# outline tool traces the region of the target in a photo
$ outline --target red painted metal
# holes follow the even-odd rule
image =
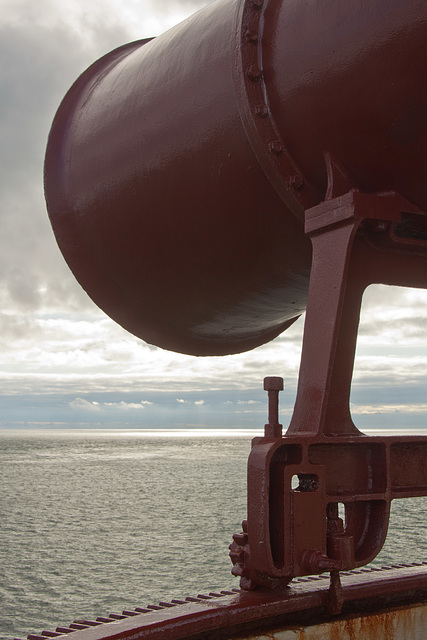
[[[308,306],[296,405],[288,431],[282,436],[277,400],[283,380],[267,377],[264,388],[269,392],[269,419],[263,438],[255,438],[248,465],[248,518],[230,548],[234,574],[241,576],[241,588],[284,588],[293,577],[330,571],[329,611],[338,613],[344,601],[339,572],[362,566],[375,558],[386,537],[391,499],[427,495],[426,438],[367,437],[358,430],[350,415],[349,400],[361,299],[368,284],[379,283],[427,288],[427,101],[425,39],[427,32],[427,4],[422,0],[317,0],[305,4],[295,0],[220,0],[156,40],[131,43],[104,57],[84,73],[65,98],[54,121],[46,154],[45,181],[48,209],[59,244],[76,277],[101,308],[134,334],[165,348],[199,355],[231,353],[249,349],[277,336]]]
[[[320,203],[327,193],[327,151],[343,169],[343,182],[366,192],[394,190],[419,207],[427,209],[426,145],[427,87],[420,79],[427,75],[427,58],[424,54],[427,6],[424,0],[327,0],[302,5],[296,1],[219,0],[152,42],[136,42],[107,55],[85,72],[67,95],[56,116],[50,136],[45,163],[45,185],[49,213],[60,248],[79,281],[96,303],[127,329],[147,341],[169,349],[198,355],[232,353],[252,348],[277,336],[305,309],[311,257],[310,244],[303,234],[304,210]]]
[[[266,425],[265,437],[254,440],[248,464],[248,517],[242,534],[236,535],[230,549],[234,575],[240,575],[242,588],[251,589],[259,585],[269,588],[284,586],[292,577],[330,571],[335,572],[362,566],[374,559],[384,543],[387,531],[391,499],[427,495],[427,437],[367,437],[356,428],[350,414],[350,392],[362,292],[371,283],[395,284],[427,288],[427,218],[419,209],[394,193],[365,194],[353,189],[346,194],[330,199],[306,212],[306,230],[313,241],[313,258],[297,398],[291,422],[285,436],[281,436],[275,410],[272,425]],[[338,504],[344,505],[345,517],[340,518]],[[329,193],[333,196],[334,188],[332,171]],[[292,484],[292,478],[298,478],[298,487]]]
[[[331,616],[329,612],[331,595],[327,577],[323,576],[295,579],[285,590],[248,592],[235,590],[189,598],[176,602],[166,603],[135,616],[138,610],[130,612],[120,620],[113,614],[104,618],[102,622],[83,620],[58,629],[60,634],[70,634],[71,640],[137,640],[141,639],[160,640],[194,640],[244,638],[255,634],[269,637],[275,630],[298,629],[331,621]],[[360,615],[366,618],[366,626],[373,614],[372,634],[357,635],[355,629],[349,637],[363,640],[378,639],[382,616],[405,607],[409,613],[411,606],[427,601],[427,573],[425,565],[419,564],[349,572],[342,576],[343,596],[343,612],[339,619],[345,620],[351,632],[354,617]],[[411,640],[416,637],[413,622],[408,615],[404,640]],[[34,637],[38,640],[45,640],[47,631]],[[387,640],[396,636],[389,634]]]

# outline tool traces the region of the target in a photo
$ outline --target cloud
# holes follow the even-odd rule
[[[405,415],[409,413],[412,414],[423,414],[427,413],[427,404],[422,402],[414,405],[400,404],[393,404],[361,405],[355,405],[353,408],[353,414],[356,415],[379,415],[377,414],[387,415],[396,413]]]
[[[249,353],[221,358],[196,358],[162,351],[131,336],[100,312],[73,278],[58,249],[46,213],[42,185],[43,156],[51,121],[62,97],[80,73],[99,56],[128,41],[157,34],[210,2],[202,0],[103,0],[41,0],[36,3],[25,0],[0,0],[0,54],[4,62],[0,69],[0,236],[3,240],[0,255],[0,362],[1,397],[4,422],[51,422],[68,424],[70,410],[85,423],[105,415],[145,416],[147,422],[169,425],[178,412],[181,420],[191,422],[194,410],[212,422],[247,420],[254,427],[266,406],[266,395],[262,388],[263,377],[275,375],[285,377],[285,391],[280,395],[283,414],[289,415],[295,398],[303,325],[303,318],[274,341]],[[375,407],[374,389],[380,406],[420,406],[421,388],[425,388],[427,305],[427,292],[386,287],[369,288],[364,299],[352,396],[354,407]],[[359,412],[358,416],[375,418],[375,411]],[[236,411],[248,411],[237,419]]]
[[[81,410],[81,409],[88,410],[86,409],[92,410],[94,409],[98,411],[104,409],[114,409],[125,410],[144,409],[148,406],[152,405],[153,403],[149,401],[142,401],[137,403],[121,401],[117,402],[107,402],[89,401],[82,398],[77,398],[69,403],[70,408]]]
[[[176,16],[185,14],[189,15],[202,8],[214,2],[214,0],[148,0],[147,4],[150,11],[155,15],[171,15]]]
[[[0,0],[0,56],[4,62],[0,69],[0,160],[2,169],[0,173],[0,235],[8,242],[3,242],[0,260],[0,308],[27,312],[47,305],[56,308],[88,306],[88,301],[70,274],[56,246],[46,213],[42,183],[43,159],[48,134],[54,113],[65,92],[82,70],[103,53],[127,40],[129,32],[119,18],[104,11],[102,3],[92,2],[89,9],[84,9],[87,3],[66,1],[56,2],[45,0],[38,2]]]
[[[99,411],[100,409],[99,403],[95,401],[89,401],[83,398],[76,398],[68,404],[73,409],[89,411]]]

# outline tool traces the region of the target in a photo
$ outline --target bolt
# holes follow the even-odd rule
[[[279,423],[279,396],[278,398],[279,391],[282,391],[284,387],[284,382],[282,377],[266,377],[264,380],[264,388],[268,393],[268,423],[265,427],[266,435],[279,436],[281,435],[281,426]]]
[[[304,187],[304,183],[305,185],[304,178],[299,174],[295,174],[297,175],[293,175],[289,176],[288,180],[288,184],[290,189],[296,191],[301,191]]]
[[[276,155],[280,155],[284,150],[283,146],[280,141],[276,140],[269,143],[269,148],[272,153]]]
[[[252,31],[248,29],[245,33],[245,37],[247,41],[256,44],[258,41],[258,33],[254,31]]]
[[[256,81],[260,80],[262,76],[262,72],[260,68],[257,65],[253,64],[248,68],[247,75],[252,81]]]
[[[385,231],[387,228],[387,222],[383,221],[377,221],[376,225],[376,229],[381,232],[381,231]]]
[[[247,544],[248,540],[248,534],[246,533],[240,533],[238,534],[233,534],[233,539],[236,543],[236,544],[240,546],[244,546]]]
[[[282,391],[284,388],[284,381],[282,377],[271,376],[269,377],[264,378],[264,390],[268,391]]]
[[[266,118],[269,114],[269,110],[267,106],[265,105],[260,105],[255,108],[255,113],[258,117],[262,118]]]

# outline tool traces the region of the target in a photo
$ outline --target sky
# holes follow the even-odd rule
[[[44,201],[42,179],[44,153],[51,122],[62,97],[80,73],[101,55],[126,42],[159,34],[209,3],[204,0],[0,0],[0,166],[0,302],[0,428],[171,428],[188,426],[262,429],[267,417],[266,395],[262,388],[264,375],[284,376],[285,390],[281,396],[281,420],[286,427],[291,414],[295,396],[303,326],[303,318],[276,340],[245,354],[216,358],[199,358],[162,351],[130,335],[99,310],[78,285],[61,256],[50,227]],[[425,331],[427,316],[427,297],[424,291],[375,286],[365,294],[351,400],[354,420],[360,428],[400,428],[425,426],[427,414],[426,382],[427,342]]]

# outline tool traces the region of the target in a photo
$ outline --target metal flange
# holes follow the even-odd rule
[[[297,218],[304,220],[304,210],[319,201],[319,195],[314,187],[309,183],[292,158],[286,147],[271,110],[268,97],[268,79],[263,64],[263,45],[264,25],[274,4],[266,0],[246,0],[238,5],[237,18],[237,34],[238,44],[236,48],[235,83],[240,115],[248,138],[256,157],[268,179],[287,206]]]

